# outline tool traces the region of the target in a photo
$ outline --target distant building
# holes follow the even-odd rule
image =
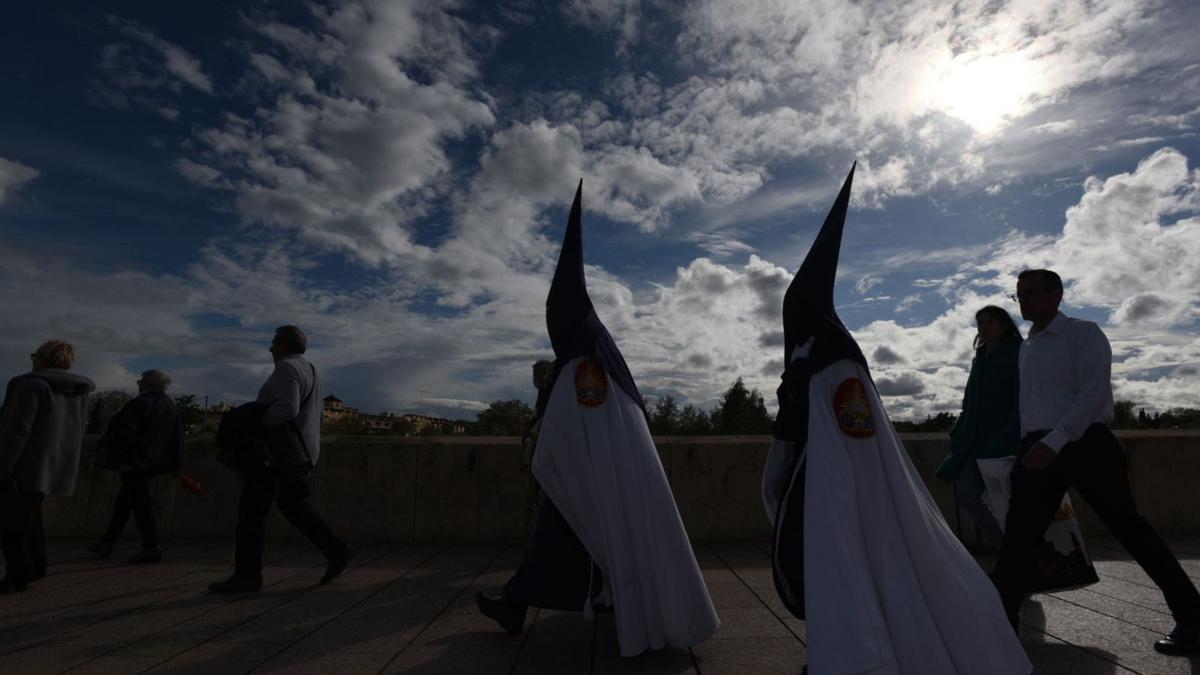
[[[358,410],[344,405],[342,401],[333,395],[328,395],[323,400],[323,423],[329,423],[359,416]]]
[[[466,433],[465,425],[453,421],[448,419],[414,414],[405,414],[400,417],[407,421],[411,426],[413,433],[419,434],[424,430],[428,428],[434,429],[442,433],[451,434],[462,434]]]

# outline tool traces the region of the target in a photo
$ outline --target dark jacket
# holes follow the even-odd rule
[[[302,476],[309,473],[313,467],[302,437],[294,422],[268,427],[262,426],[262,420],[268,409],[265,403],[251,402],[237,407],[223,415],[214,440],[218,448],[218,460],[239,470],[254,471],[270,471],[284,477]]]
[[[139,470],[160,473],[178,471],[182,466],[183,434],[180,413],[171,398],[162,391],[151,391],[139,395],[128,402],[109,420],[103,433],[96,444],[98,466],[119,471]]]
[[[15,377],[8,383],[3,410],[0,414],[0,489],[16,490],[25,493],[41,493],[53,495],[71,495],[74,491],[78,468],[89,393],[95,389],[91,379],[60,369],[45,369]]]
[[[937,470],[937,475],[946,480],[955,480],[965,463],[976,459],[1002,457],[1016,454],[1020,439],[1019,396],[1019,374],[1018,359],[1021,341],[1014,337],[1002,340],[989,355],[981,348],[973,360],[964,397],[962,413],[951,432],[951,449]]]

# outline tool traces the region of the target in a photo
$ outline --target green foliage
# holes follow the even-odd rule
[[[756,390],[747,389],[740,376],[725,393],[719,406],[711,412],[711,423],[712,433],[722,435],[763,434],[770,433],[773,421],[766,408],[763,396]]]
[[[192,394],[178,396],[174,400],[176,406],[179,411],[182,425],[184,429],[185,433],[198,433],[203,427],[205,420],[205,412],[202,406],[196,402],[196,396]]]
[[[133,397],[130,393],[119,390],[102,390],[90,395],[85,433],[94,434],[101,433],[112,416]]]
[[[1114,403],[1114,418],[1112,427],[1116,429],[1196,429],[1200,428],[1200,409],[1178,407],[1169,409],[1164,412],[1147,413],[1144,409],[1139,409],[1136,416],[1132,413],[1137,403],[1127,400],[1119,400]]]
[[[957,420],[957,415],[949,412],[940,412],[935,415],[926,417],[923,421],[918,422],[912,421],[893,421],[893,426],[897,432],[913,433],[920,432],[948,432],[952,430]]]
[[[648,422],[652,435],[718,435],[763,434],[770,433],[773,421],[760,392],[746,387],[739,377],[725,393],[720,404],[708,413],[692,403],[681,408],[672,396],[658,398],[653,407],[648,406]]]
[[[504,401],[493,401],[485,410],[480,412],[476,421],[471,427],[471,434],[479,436],[519,436],[523,435],[534,415],[533,409],[522,401],[515,399]]]

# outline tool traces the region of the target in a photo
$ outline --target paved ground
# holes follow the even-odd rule
[[[245,672],[432,673],[798,673],[805,659],[805,626],[782,610],[772,586],[765,545],[734,543],[701,546],[697,553],[724,624],[715,638],[690,650],[669,650],[632,659],[619,658],[611,616],[587,625],[576,614],[542,611],[531,615],[524,635],[514,638],[501,633],[474,609],[475,591],[499,586],[519,561],[520,549],[482,546],[421,546],[381,547],[359,550],[352,570],[334,585],[317,587],[324,561],[304,545],[274,545],[263,592],[247,597],[212,596],[201,589],[228,571],[229,545],[195,542],[170,545],[164,565],[137,568],[89,559],[81,541],[52,541],[52,575],[22,595],[0,596],[0,673],[241,673]],[[1116,673],[1200,673],[1200,659],[1166,658],[1153,652],[1151,642],[1173,625],[1164,603],[1147,577],[1110,541],[1094,538],[1089,542],[1103,581],[1085,590],[1036,596],[1026,609],[1024,639],[1038,672],[1089,675]],[[1171,539],[1194,579],[1200,580],[1200,538]],[[134,552],[134,544],[123,544],[112,558],[118,562]]]

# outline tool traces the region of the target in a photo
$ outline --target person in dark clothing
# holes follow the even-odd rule
[[[1200,594],[1170,549],[1137,509],[1129,484],[1127,459],[1121,445],[1109,428],[1114,410],[1111,380],[1111,346],[1098,324],[1069,317],[1058,311],[1064,293],[1061,276],[1049,270],[1028,270],[1019,274],[1015,298],[1020,304],[1022,316],[1034,324],[1020,351],[1020,413],[1023,438],[1011,476],[1012,489],[1002,548],[992,576],[1014,630],[1018,629],[1018,611],[1036,572],[1033,556],[1069,487],[1075,487],[1105,525],[1160,589],[1177,623],[1173,631],[1153,645],[1158,652],[1175,655],[1200,653]]]
[[[577,611],[603,580],[585,548],[561,513],[544,493],[538,490],[535,527],[526,547],[525,560],[500,592],[480,592],[475,599],[481,612],[496,621],[511,634],[521,633],[529,606],[562,611]],[[561,362],[541,360],[533,365],[533,381],[538,390],[534,417],[524,438],[525,454],[523,460],[526,466],[531,463],[539,426],[547,405],[550,393],[561,368]]]
[[[981,535],[977,543],[986,548],[998,549],[1003,535],[1002,528],[983,500],[984,481],[976,460],[1014,455],[1020,440],[1018,357],[1022,340],[1021,333],[1006,310],[990,304],[976,312],[978,333],[975,339],[975,353],[964,395],[962,412],[952,430],[950,450],[935,474],[944,480],[955,481],[959,506],[969,517]]]
[[[98,466],[119,472],[122,486],[114,504],[112,516],[105,534],[88,549],[102,558],[107,558],[132,514],[142,538],[142,550],[128,561],[132,564],[151,564],[161,562],[162,556],[154,515],[150,489],[151,481],[160,474],[176,472],[182,467],[183,433],[180,413],[166,391],[171,382],[170,375],[160,370],[147,370],[137,382],[139,394],[113,415],[96,445]]]
[[[6,575],[0,582],[0,594],[24,591],[30,582],[47,576],[47,560],[42,515],[42,503],[46,495],[73,495],[77,476],[88,396],[95,386],[89,378],[68,372],[74,361],[74,348],[63,340],[49,340],[32,353],[32,371],[11,379],[6,389],[3,409],[0,413],[0,542],[6,561]]]
[[[284,517],[322,551],[327,561],[326,572],[319,582],[326,585],[346,569],[353,552],[332,530],[309,499],[308,475],[319,456],[322,413],[321,383],[315,367],[303,357],[307,347],[306,335],[297,326],[278,327],[270,348],[276,368],[261,388],[254,406],[261,409],[248,408],[254,417],[253,434],[261,437],[270,450],[270,464],[245,468],[236,529],[235,568],[232,577],[208,585],[212,593],[256,592],[261,589],[267,518],[272,504],[277,504]]]

